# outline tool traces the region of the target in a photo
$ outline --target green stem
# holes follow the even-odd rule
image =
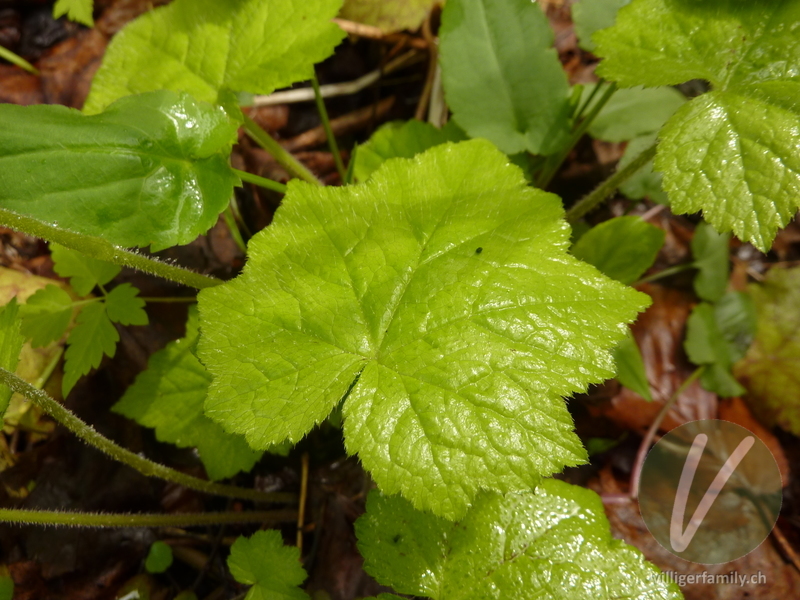
[[[21,68],[35,75],[40,75],[40,72],[26,60],[2,46],[0,46],[0,58],[4,59]]]
[[[539,179],[538,187],[544,190],[548,186],[557,172],[572,150],[588,129],[588,128],[617,89],[615,83],[611,83],[605,90],[600,99],[596,102],[587,116],[581,120],[577,127],[573,132],[567,144],[563,150],[555,155],[553,160],[549,161]]]
[[[36,389],[41,389],[45,386],[62,357],[64,350],[63,346],[58,346],[52,357],[36,380],[32,384]]]
[[[566,218],[569,223],[574,223],[596,208],[612,195],[626,180],[652,160],[656,152],[656,144],[652,144],[630,163],[616,172],[602,183],[594,190],[580,200],[566,212]]]
[[[119,527],[185,527],[245,523],[278,522],[290,522],[297,519],[297,511],[293,510],[227,512],[156,514],[92,513],[34,510],[0,509],[0,522],[57,526],[90,527],[94,528]]]
[[[264,502],[292,502],[295,498],[294,494],[274,493],[264,493],[256,490],[241,488],[236,486],[216,483],[193,477],[149,460],[118,445],[99,433],[47,394],[28,383],[6,369],[0,368],[0,383],[7,385],[12,391],[21,394],[39,406],[53,418],[85,442],[116,460],[133,468],[146,476],[155,477],[206,493],[235,498],[240,498]]]
[[[243,181],[280,193],[285,194],[288,189],[285,185],[267,178],[255,175],[248,172],[236,169],[232,169],[236,175],[238,175]]]
[[[696,267],[694,263],[687,264],[678,265],[664,269],[647,277],[645,277],[631,284],[632,287],[642,284],[659,280]]]
[[[230,203],[222,215],[228,228],[232,238],[237,246],[243,254],[247,254],[247,248],[230,205]]]
[[[605,78],[600,78],[590,93],[586,101],[582,103],[576,112],[575,119],[576,121],[582,117],[584,112],[594,99],[602,87],[605,83]]]
[[[315,185],[322,185],[322,182],[291,154],[287,151],[273,138],[254,121],[249,117],[245,115],[243,126],[248,135],[259,145],[273,156],[277,162],[285,168],[292,175]]]
[[[347,173],[341,158],[341,155],[330,122],[327,110],[320,89],[319,83],[315,73],[311,80],[314,91],[316,104],[328,141],[329,146],[334,158],[337,170],[343,183],[346,182]]]
[[[77,233],[55,227],[5,209],[0,209],[0,225],[61,245],[97,259],[132,268],[188,286],[200,289],[217,286],[225,282],[218,279],[171,265],[135,252],[116,247],[104,239]]]

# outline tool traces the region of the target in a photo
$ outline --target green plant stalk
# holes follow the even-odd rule
[[[1,58],[35,75],[40,75],[39,69],[37,69],[27,61],[21,57],[2,46],[0,46],[0,58]]]
[[[24,524],[101,528],[148,527],[186,527],[227,524],[273,522],[291,522],[297,519],[297,511],[293,510],[226,512],[159,514],[92,513],[34,510],[0,509],[0,522]]]
[[[645,283],[651,282],[677,274],[693,268],[696,268],[694,263],[688,263],[674,266],[664,269],[647,277],[645,277],[631,284],[632,287]]]
[[[71,232],[13,212],[0,207],[0,225],[58,244],[100,260],[132,268],[197,289],[202,289],[219,285],[225,282],[216,278],[198,273],[160,261],[132,251],[117,247],[102,238]]]
[[[248,172],[233,168],[232,171],[244,181],[279,193],[285,194],[288,189],[285,185],[267,178],[261,177]]]
[[[619,187],[624,182],[654,158],[656,151],[656,144],[652,144],[630,163],[616,172],[602,183],[594,190],[580,200],[566,212],[566,220],[572,224],[599,206],[613,194]]]
[[[290,153],[286,150],[264,130],[248,116],[244,115],[243,127],[248,134],[255,142],[272,155],[279,164],[286,168],[288,172],[294,176],[316,185],[323,185],[319,179]]]
[[[548,161],[539,179],[538,187],[544,189],[548,186],[557,172],[572,150],[588,129],[588,128],[615,92],[617,88],[616,83],[611,83],[605,90],[600,98],[586,117],[582,119],[577,127],[573,132],[567,145],[561,152],[556,154],[553,159]],[[585,110],[587,105],[580,110]]]
[[[311,80],[314,91],[316,104],[328,141],[329,146],[334,158],[337,170],[343,183],[346,182],[347,172],[342,161],[340,152],[330,122],[328,114],[316,75],[314,74]]]
[[[232,238],[239,249],[244,254],[246,254],[247,248],[238,226],[237,222],[230,205],[230,204],[223,213],[224,220],[228,228]]]
[[[295,500],[295,494],[275,493],[264,493],[256,490],[241,488],[236,486],[216,483],[187,475],[178,471],[151,461],[118,445],[99,433],[47,394],[28,383],[9,371],[0,367],[0,383],[7,385],[11,390],[24,396],[36,404],[58,422],[84,441],[114,459],[133,468],[146,476],[160,478],[202,492],[228,497],[246,499],[259,502],[291,502]]]
[[[580,105],[576,112],[575,117],[576,120],[580,119],[583,115],[586,110],[591,104],[597,94],[605,83],[605,78],[600,78],[595,85],[586,101]]]

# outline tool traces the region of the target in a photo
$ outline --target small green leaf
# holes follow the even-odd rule
[[[388,123],[379,128],[364,145],[359,146],[355,159],[354,174],[357,180],[364,181],[387,160],[393,158],[411,158],[430,148],[449,141],[456,142],[466,139],[465,134],[450,120],[441,130],[427,123],[413,119],[405,122],[397,121]]]
[[[57,0],[53,8],[53,18],[58,18],[66,14],[69,19],[83,24],[89,27],[94,27],[93,13],[94,5],[94,0]]]
[[[665,238],[665,232],[635,216],[626,216],[611,219],[592,228],[579,239],[572,249],[572,254],[577,258],[595,266],[606,275],[628,285],[638,280],[653,264]]]
[[[151,545],[147,556],[145,560],[145,568],[148,573],[157,574],[165,572],[171,565],[173,561],[173,553],[171,547],[162,541],[156,541]]]
[[[111,321],[123,325],[148,325],[148,320],[147,313],[144,311],[145,301],[138,296],[140,290],[128,283],[124,283],[117,286],[106,296],[105,301],[107,314]]]
[[[706,365],[700,380],[704,388],[725,397],[741,395],[745,390],[736,380],[731,372],[734,362],[742,357],[752,339],[755,324],[753,307],[744,295],[736,292],[730,292],[715,305],[700,303],[692,312],[687,323],[687,333],[684,346],[690,360],[698,366]]]
[[[233,188],[239,181],[228,164],[231,147],[236,139],[237,124],[220,108],[197,102],[188,95],[161,91],[120,100],[100,115],[86,116],[75,110],[53,105],[21,106],[0,103],[0,206],[62,228],[101,237],[119,246],[152,246],[153,250],[191,242],[215,223],[219,214],[228,204]]]
[[[343,400],[345,447],[360,458],[382,490],[403,493],[418,506],[452,518],[462,515],[479,489],[529,490],[540,478],[586,459],[562,398],[614,375],[610,350],[625,334],[625,326],[650,300],[568,255],[569,233],[559,198],[528,186],[519,169],[485,139],[437,146],[413,159],[390,159],[363,184],[327,189],[293,181],[272,225],[251,239],[244,275],[199,295],[202,330],[197,352],[214,377],[206,404],[207,414],[260,450],[286,439],[296,442]]]
[[[629,330],[629,335],[615,348],[614,357],[617,368],[617,380],[624,386],[638,394],[648,401],[652,401],[650,386],[645,367],[637,342]]]
[[[62,384],[63,395],[66,397],[79,379],[93,368],[97,368],[105,354],[113,358],[119,338],[119,334],[107,315],[104,303],[93,303],[83,307],[76,319],[76,325],[68,337],[65,355],[64,376]]]
[[[188,92],[198,99],[213,103],[218,102],[220,94],[227,91],[268,94],[276,89],[312,78],[314,65],[330,56],[345,34],[331,19],[337,15],[342,0],[176,0],[167,6],[151,10],[126,26],[111,41],[95,78],[84,111],[95,114],[122,96],[161,89]]]
[[[203,414],[203,406],[212,377],[192,352],[196,345],[199,334],[197,311],[192,307],[187,323],[185,337],[171,343],[151,356],[146,370],[139,375],[112,410],[135,420],[141,425],[155,429],[156,436],[159,441],[171,443],[181,447],[196,447],[210,479],[216,480],[231,477],[240,471],[249,471],[260,457],[260,453],[252,451],[242,436],[227,433],[217,424]]]
[[[30,340],[33,347],[43,347],[61,338],[69,326],[73,311],[73,300],[66,291],[55,285],[48,285],[44,288],[39,290],[29,297],[26,303],[21,309],[21,330],[23,335]]]
[[[719,234],[708,224],[700,223],[695,230],[694,236],[691,243],[694,265],[698,270],[693,283],[695,291],[701,299],[711,302],[719,300],[725,293],[727,286],[730,272],[729,257],[729,250],[730,234]]]
[[[239,537],[232,546],[228,562],[228,567],[236,581],[253,586],[248,592],[245,600],[308,600],[309,596],[298,587],[303,583],[307,575],[300,563],[300,553],[296,547],[285,546],[279,532],[275,530],[257,531],[251,538]]]
[[[551,154],[561,149],[569,138],[571,108],[569,100],[569,87],[566,75],[553,48],[553,33],[538,3],[527,0],[448,0],[443,11],[440,31],[442,79],[447,100],[455,121],[473,138],[487,138],[508,155],[525,151],[537,154]]]
[[[623,6],[629,4],[631,0],[581,0],[572,6],[572,16],[580,47],[588,51],[593,51],[595,47],[592,37],[594,32],[612,26],[615,22],[617,11]]]
[[[20,332],[19,307],[15,297],[0,309],[0,367],[12,372],[16,370],[24,341],[24,337]],[[9,404],[13,391],[6,385],[0,385],[0,424]]]
[[[532,493],[502,495],[483,492],[460,523],[452,523],[430,514],[414,510],[410,503],[400,497],[387,497],[374,490],[368,497],[366,514],[355,523],[359,549],[365,558],[364,569],[379,582],[403,594],[428,597],[437,600],[470,600],[507,598],[517,600],[531,600],[543,598],[582,599],[646,598],[650,600],[677,600],[682,598],[679,588],[665,577],[634,548],[612,537],[601,499],[593,491],[548,478]]]
[[[609,142],[623,142],[658,131],[675,111],[687,102],[685,98],[677,89],[667,87],[649,88],[635,87],[617,90],[590,125],[588,131],[592,137]],[[590,84],[583,87],[583,99],[587,100],[595,85]]]
[[[776,424],[796,435],[800,435],[800,337],[800,268],[788,269],[773,268],[767,275],[763,284],[751,284],[747,290],[755,305],[757,317],[757,332],[753,343],[742,360],[735,365],[734,373],[748,390],[748,399],[755,410],[769,425]]]
[[[662,174],[653,170],[653,162],[650,161],[624,182],[620,187],[620,191],[629,199],[636,200],[647,198],[654,202],[661,204],[669,204],[669,199],[662,187]],[[621,170],[656,142],[656,134],[650,134],[633,139],[627,145],[624,153],[618,164],[617,170]]]
[[[345,0],[339,17],[377,27],[388,33],[404,30],[417,30],[433,7],[439,0]]]
[[[102,286],[110,282],[122,270],[119,266],[92,258],[54,243],[50,246],[55,272],[62,277],[69,277],[71,286],[79,296],[88,296],[97,285]]]
[[[800,0],[784,0],[765,4],[727,0],[710,3],[667,0],[636,0],[620,10],[615,25],[594,35],[598,54],[604,58],[597,73],[624,86],[643,85],[649,86],[678,84],[693,79],[705,79],[714,89],[681,107],[661,131],[655,167],[662,172],[672,208],[677,212],[694,213],[702,210],[705,219],[721,232],[733,231],[737,236],[766,252],[778,230],[793,218],[800,203],[800,128],[796,127],[800,112],[800,81],[796,78],[800,65],[800,39],[795,33],[800,24]]]

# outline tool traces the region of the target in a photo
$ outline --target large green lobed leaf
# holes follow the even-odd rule
[[[365,183],[345,188],[320,188],[293,181],[273,224],[250,241],[250,258],[243,274],[232,282],[200,293],[201,329],[199,355],[214,376],[205,411],[229,430],[244,434],[255,449],[302,437],[344,398],[344,434],[348,451],[357,454],[384,492],[403,492],[415,505],[452,518],[462,515],[479,489],[527,490],[543,476],[586,460],[562,398],[614,375],[609,351],[625,334],[625,327],[649,301],[648,297],[609,279],[567,254],[569,232],[558,197],[528,187],[520,171],[487,141],[475,140],[435,147],[413,159],[390,159]]]
[[[693,79],[709,80],[714,90],[684,105],[662,128],[655,167],[664,173],[664,184],[674,211],[688,213],[703,211],[704,217],[720,232],[732,231],[740,238],[766,252],[778,229],[790,221],[800,204],[800,87],[800,0],[777,0],[770,2],[663,0],[636,0],[619,11],[615,26],[594,34],[598,54],[605,58],[597,73],[625,85],[674,85]]]
[[[119,100],[102,114],[91,116],[60,106],[30,106],[0,105],[0,206],[68,230],[101,237],[119,246],[151,246],[155,250],[190,242],[210,228],[229,201],[233,188],[239,181],[227,162],[231,148],[236,139],[237,125],[221,108],[198,102],[188,95],[167,91],[158,91]]]
[[[682,596],[677,585],[668,581],[638,550],[611,536],[601,500],[593,491],[548,478],[534,493],[500,495],[483,492],[458,524],[416,510],[401,497],[387,497],[374,490],[367,499],[367,513],[355,523],[359,548],[365,558],[365,570],[379,582],[405,594],[441,600],[531,600],[545,598],[564,600],[609,600],[616,599],[679,600]]]
[[[571,108],[569,101],[569,87],[566,75],[553,48],[553,33],[539,5],[529,0],[447,0],[442,16],[440,60],[444,90],[455,121],[473,138],[482,137],[490,140],[505,153],[513,154],[525,151],[538,154],[551,154],[561,149],[569,137]]]
[[[187,92],[204,101],[217,103],[223,91],[268,94],[275,90],[312,77],[314,64],[327,58],[346,34],[332,22],[342,4],[342,0],[176,0],[167,6],[152,10],[129,24],[113,38],[95,78],[84,109],[90,113],[98,112],[113,101],[126,95],[161,89]]]

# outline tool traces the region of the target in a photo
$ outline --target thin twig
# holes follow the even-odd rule
[[[638,496],[638,490],[643,464],[651,445],[660,426],[670,409],[687,388],[701,375],[705,368],[701,366],[692,373],[679,387],[667,401],[656,416],[649,428],[639,447],[633,467],[630,481],[629,492],[631,498],[635,500]]]
[[[301,486],[297,518],[297,537],[296,544],[302,556],[303,545],[303,531],[305,523],[305,507],[307,500],[308,481],[309,469],[309,456],[306,451],[301,458]]]
[[[422,54],[415,50],[410,50],[380,68],[376,69],[353,81],[320,85],[320,95],[324,98],[355,94],[374,84],[383,76],[411,64],[413,59]],[[313,101],[315,100],[315,94],[312,87],[301,88],[277,92],[272,94],[255,96],[253,100],[253,107],[268,106]]]

